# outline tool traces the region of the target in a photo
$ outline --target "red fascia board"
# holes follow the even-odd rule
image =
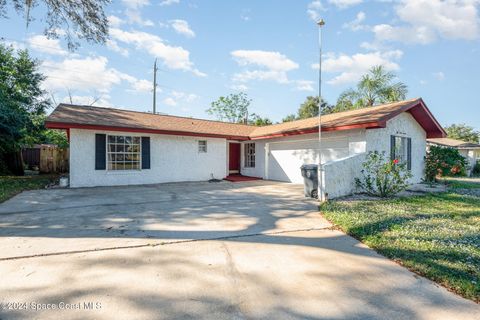
[[[424,102],[422,98],[412,103],[401,108],[395,112],[391,113],[381,119],[385,122],[395,117],[404,112],[409,112],[424,129],[426,132],[428,138],[442,138],[446,136],[446,132],[433,115]],[[423,115],[414,110],[415,107],[420,107]],[[433,125],[432,127],[428,122]]]
[[[189,136],[202,137],[221,138],[225,138],[231,140],[247,140],[250,138],[243,136],[225,135],[215,134],[199,133],[179,131],[161,130],[138,128],[119,127],[111,126],[94,125],[82,124],[66,123],[56,122],[48,122],[48,120],[45,124],[46,127],[52,129],[80,129],[91,130],[114,131],[127,132],[144,133],[159,134],[170,135]]]
[[[336,131],[358,129],[364,128],[368,129],[379,128],[383,128],[386,126],[386,122],[369,122],[371,123],[366,123],[347,125],[343,126],[329,127],[322,127],[322,132]],[[314,133],[318,133],[318,127],[314,128],[288,131],[279,133],[277,133],[261,136],[250,137],[250,140],[255,140],[275,138],[289,136],[300,135]]]

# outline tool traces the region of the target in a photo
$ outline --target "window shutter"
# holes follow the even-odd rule
[[[105,170],[106,168],[106,135],[104,134],[96,134],[95,137],[95,170]]]
[[[411,156],[412,142],[411,138],[408,138],[407,141],[407,166],[408,170],[411,170],[412,161]]]
[[[142,157],[141,162],[142,160],[142,169],[150,169],[150,137],[142,137],[141,139]]]
[[[391,154],[390,156],[392,161],[395,160],[395,142],[396,140],[394,135],[391,135]]]

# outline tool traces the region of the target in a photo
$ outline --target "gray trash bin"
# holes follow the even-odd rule
[[[306,197],[317,198],[318,198],[318,165],[316,164],[305,164],[301,166],[301,173],[304,178],[304,193]]]

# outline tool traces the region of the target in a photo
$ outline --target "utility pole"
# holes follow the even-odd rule
[[[154,75],[153,86],[153,114],[156,114],[156,89],[157,85],[156,80],[157,70],[158,72],[157,63],[157,59],[155,59],[154,66],[154,70],[153,70]]]
[[[322,104],[322,43],[322,28],[325,24],[324,20],[320,19],[317,23],[319,31],[318,35],[319,57],[319,71],[318,76],[319,80],[318,85],[319,109],[318,116],[318,137],[319,149],[318,178],[318,200],[323,203],[326,200],[325,195],[324,181],[322,163],[322,149],[321,151],[322,144],[321,140],[322,136],[321,129]]]

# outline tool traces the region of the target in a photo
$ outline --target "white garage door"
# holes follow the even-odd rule
[[[296,183],[303,183],[303,178],[301,175],[300,167],[304,164],[314,164],[318,162],[318,140],[291,141],[286,141],[269,143],[268,168],[268,179]],[[339,140],[324,140],[322,143],[322,162],[326,162],[348,156],[349,152],[347,139]]]

